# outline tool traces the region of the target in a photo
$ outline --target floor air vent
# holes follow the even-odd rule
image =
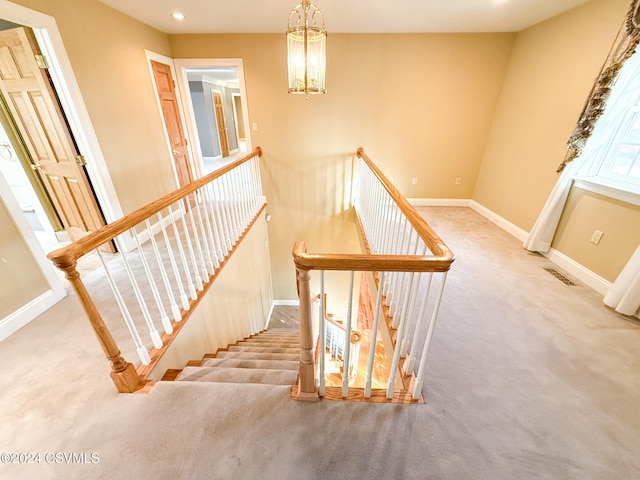
[[[544,270],[562,282],[564,285],[569,286],[577,286],[577,284],[572,281],[554,268],[550,267],[545,267]]]

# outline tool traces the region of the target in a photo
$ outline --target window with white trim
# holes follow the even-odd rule
[[[575,177],[577,187],[589,190],[635,204],[640,206],[640,55],[636,54],[626,61],[613,87],[604,112],[596,124],[593,134],[587,142],[584,152],[585,168],[580,168]]]

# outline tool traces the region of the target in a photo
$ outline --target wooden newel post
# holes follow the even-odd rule
[[[313,344],[314,340],[312,332],[311,305],[311,296],[309,283],[310,275],[308,270],[297,268],[297,276],[300,305],[300,348],[301,346],[299,373],[298,400],[311,401],[316,401],[319,399],[315,379],[315,367],[313,351]]]
[[[54,263],[60,270],[64,271],[66,276],[77,295],[89,320],[99,342],[107,358],[111,363],[111,377],[118,391],[122,393],[128,393],[136,391],[143,387],[147,383],[138,375],[134,366],[123,358],[119,349],[111,333],[108,329],[80,278],[79,272],[76,269],[76,260],[70,260],[65,261],[56,258],[52,259]]]

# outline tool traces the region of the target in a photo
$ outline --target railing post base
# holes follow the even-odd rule
[[[140,378],[135,368],[131,363],[127,363],[125,369],[119,372],[111,372],[111,378],[119,393],[132,393],[144,387],[147,382]]]
[[[317,388],[312,392],[303,392],[298,389],[296,400],[300,401],[311,402],[315,402],[319,401],[318,389]]]

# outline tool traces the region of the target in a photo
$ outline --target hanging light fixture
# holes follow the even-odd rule
[[[319,9],[308,0],[302,0],[302,3],[295,6],[290,13],[287,32],[288,74],[288,92],[304,94],[326,94],[325,81],[326,59],[326,33],[323,16]]]

